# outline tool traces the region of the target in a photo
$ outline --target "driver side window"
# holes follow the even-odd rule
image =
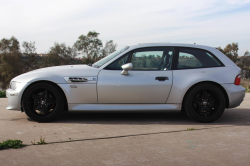
[[[110,70],[122,70],[121,66],[127,63],[128,63],[128,61],[130,53],[127,53],[127,54],[123,56],[114,62],[110,64],[110,65],[105,68],[105,69]]]
[[[131,63],[133,64],[133,69],[131,70],[171,70],[172,61],[174,50],[172,47],[158,47],[160,48],[154,47],[156,48],[146,48],[137,50],[133,52],[131,59]]]
[[[128,63],[132,63],[133,65],[133,69],[131,70],[171,70],[173,56],[174,54],[174,48],[172,47],[152,47],[148,48],[142,48],[134,50],[133,51],[126,54],[112,63],[104,69],[111,70],[122,70],[121,66]],[[130,57],[131,54],[131,59]]]

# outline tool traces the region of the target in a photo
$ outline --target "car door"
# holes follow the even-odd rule
[[[114,62],[109,65],[99,72],[98,79],[97,87],[98,99],[98,103],[122,104],[127,103],[141,104],[146,103],[151,104],[162,103],[166,103],[169,94],[171,89],[173,77],[172,76],[171,65],[172,67],[172,59],[174,52],[174,47],[152,47],[150,48],[143,48],[134,50],[124,55]],[[126,63],[133,63],[133,70],[128,71],[128,75],[121,75],[122,68],[120,67]]]

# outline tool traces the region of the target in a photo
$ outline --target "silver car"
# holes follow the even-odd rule
[[[215,48],[193,44],[156,43],[154,44],[143,44],[128,46],[111,54],[92,65],[72,65],[52,67],[35,70],[18,76],[13,78],[7,91],[8,103],[7,109],[12,110],[19,110],[23,111],[32,119],[39,122],[46,122],[54,120],[64,110],[72,111],[79,110],[144,110],[161,111],[168,110],[185,111],[189,117],[199,122],[211,122],[219,118],[223,113],[226,108],[232,108],[238,106],[242,102],[245,95],[245,90],[240,84],[240,73],[241,69],[222,53]]]

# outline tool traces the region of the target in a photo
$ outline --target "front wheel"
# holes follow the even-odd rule
[[[224,94],[222,90],[217,86],[213,84],[207,83],[203,83],[205,84],[200,84],[192,88],[188,93],[185,98],[184,104],[187,115],[198,122],[212,122],[216,120],[222,115],[224,111],[226,106],[226,102]]]
[[[22,101],[22,106],[27,116],[34,120],[38,122],[48,122],[54,120],[62,111],[64,107],[65,102],[64,101],[63,95],[59,88],[51,84],[45,83],[38,83],[31,85],[24,93]]]

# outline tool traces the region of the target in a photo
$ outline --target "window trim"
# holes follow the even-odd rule
[[[104,69],[106,70],[110,70],[121,71],[121,69],[118,70],[114,69],[107,69],[107,67],[113,63],[118,60],[118,61],[128,54],[130,54],[128,58],[128,62],[126,63],[131,63],[131,61],[133,53],[139,50],[143,50],[147,51],[146,49],[149,49],[148,51],[153,51],[155,50],[149,50],[151,49],[163,49],[161,50],[160,51],[164,50],[163,51],[165,52],[166,48],[173,48],[173,54],[172,63],[170,69],[171,70],[165,70],[168,71],[172,70],[173,66],[173,62],[175,55],[175,47],[173,46],[154,46],[152,47],[145,47],[137,48],[128,52],[129,53],[126,53],[120,57],[110,64],[105,67]],[[166,71],[164,70],[131,70],[134,71]]]
[[[116,60],[112,62],[104,68],[102,69],[107,70],[113,70],[120,71],[123,69],[108,69],[109,66],[117,61],[118,61],[123,58],[128,54],[129,54],[128,57],[127,63],[130,63],[131,57],[133,51],[133,50],[126,53],[120,57],[116,59]]]
[[[165,50],[167,46],[159,46],[157,47],[147,47],[139,48],[132,50],[132,52],[129,58],[129,62],[131,63],[133,53],[138,51],[139,52],[141,51],[139,50],[152,51],[158,51],[160,50],[157,50],[158,49],[163,49],[161,50],[159,51],[164,51],[163,52],[164,55],[165,51]],[[130,71],[165,71],[163,70],[137,70],[133,69]],[[157,49],[155,50],[152,49]],[[174,57],[174,52],[173,55]]]
[[[181,47],[175,46],[177,47],[174,47],[175,52],[172,63],[172,67],[171,70],[180,70],[195,69],[208,68],[221,67],[225,67],[225,66],[214,54],[209,51],[205,49],[190,47]],[[204,51],[208,53],[221,64],[221,66],[217,66],[201,67],[185,68],[177,68],[179,57],[180,48],[181,49],[187,49],[185,48],[191,49]]]

